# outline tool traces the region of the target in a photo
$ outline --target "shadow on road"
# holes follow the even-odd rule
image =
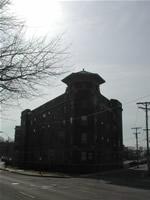
[[[141,170],[137,169],[133,168],[135,169],[130,169],[122,170],[114,172],[103,173],[103,174],[88,175],[86,178],[90,178],[94,179],[103,180],[107,182],[105,183],[116,185],[123,186],[132,187],[140,189],[150,189],[150,177],[145,170]]]

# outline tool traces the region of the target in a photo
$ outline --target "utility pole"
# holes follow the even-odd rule
[[[136,148],[137,162],[137,168],[139,168],[139,155],[138,142],[138,134],[139,134],[141,133],[137,131],[142,128],[140,127],[135,127],[130,129],[134,129],[135,130],[135,134],[134,132],[136,139]]]
[[[148,110],[150,110],[150,106],[149,108],[150,104],[150,102],[138,102],[137,105],[141,105],[143,106],[138,106],[138,108],[143,109],[145,112],[145,116],[146,126],[145,131],[146,129],[146,134],[147,148],[147,158],[148,172],[150,175],[150,157],[149,142],[149,135],[148,120]]]
[[[147,136],[145,140],[147,143],[149,139],[149,143],[150,143],[150,139],[149,136],[147,140]],[[147,131],[147,129],[143,129],[143,131]],[[150,155],[150,148],[149,150],[149,157]],[[148,133],[150,130],[150,129],[148,129]]]

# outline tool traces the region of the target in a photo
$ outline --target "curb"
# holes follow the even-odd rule
[[[1,168],[0,166],[0,170],[7,171],[11,173],[23,175],[30,176],[38,177],[42,177],[57,178],[70,178],[70,176],[66,175],[65,176],[61,175],[52,175],[54,174],[49,175],[39,174],[41,173],[37,174],[39,173],[35,174],[29,173],[24,172],[26,173],[20,171],[14,170],[7,168]]]

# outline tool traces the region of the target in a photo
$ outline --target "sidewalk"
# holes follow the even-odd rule
[[[30,176],[46,177],[59,178],[68,178],[72,177],[89,178],[100,178],[110,176],[110,177],[114,176],[116,177],[120,176],[124,178],[126,177],[124,176],[129,176],[133,177],[133,176],[137,178],[148,178],[150,181],[150,176],[147,175],[147,165],[140,165],[139,168],[135,167],[126,168],[114,170],[98,172],[94,173],[73,175],[68,175],[64,173],[56,172],[37,171],[31,170],[26,170],[9,167],[4,167],[4,165],[1,161],[0,166],[0,170],[7,171],[13,173]]]
[[[40,171],[26,170],[19,169],[10,167],[5,167],[1,165],[0,166],[0,170],[6,171],[17,174],[25,175],[30,176],[45,177],[60,178],[70,178],[70,176],[69,175],[57,172],[44,172]]]
[[[139,167],[136,167],[136,166],[129,168],[135,170],[143,171],[147,172],[148,171],[148,167],[147,164],[142,164],[144,165],[139,165]]]

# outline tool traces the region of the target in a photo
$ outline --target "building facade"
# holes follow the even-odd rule
[[[33,110],[26,110],[21,113],[21,126],[16,128],[15,141],[15,146],[16,156],[15,163],[21,167],[26,168],[49,170],[54,170],[82,172],[97,171],[107,169],[118,168],[122,166],[122,149],[123,145],[122,136],[122,104],[117,100],[113,99],[109,100],[101,94],[100,87],[105,81],[97,74],[83,71],[71,74],[62,80],[67,86],[65,93],[61,95],[41,106]]]

